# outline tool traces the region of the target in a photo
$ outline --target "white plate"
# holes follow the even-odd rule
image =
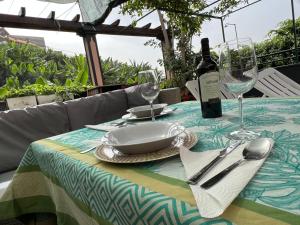
[[[151,116],[151,109],[150,105],[142,105],[144,106],[139,106],[128,109],[127,112],[128,112],[134,115],[138,118],[152,117]],[[156,115],[160,114],[167,105],[168,104],[162,103],[164,104],[153,104],[153,109],[154,115]]]
[[[134,115],[130,113],[127,114],[123,116],[122,115],[122,119],[130,121],[131,119],[132,121],[139,120],[144,120],[151,119],[151,117],[137,117]],[[165,109],[159,114],[154,116],[157,117],[158,117],[170,114],[174,112],[174,109],[167,108],[163,108]]]
[[[189,149],[196,145],[198,141],[197,136],[193,133],[189,131],[185,131],[185,132],[178,136],[174,141],[172,145],[158,151],[149,153],[141,154],[130,155],[124,154],[120,152],[116,149],[112,147],[108,146],[102,145],[97,148],[95,152],[95,157],[102,161],[114,163],[140,163],[152,161],[159,160],[171,157],[179,154],[179,150],[181,146],[185,147],[185,148]]]
[[[152,152],[170,146],[174,139],[180,134],[184,131],[184,127],[180,125],[175,123],[165,122],[144,122],[146,123],[135,124],[137,125],[123,127],[109,132],[102,138],[102,142],[106,145],[111,146],[117,149],[121,152],[125,154],[138,154]]]

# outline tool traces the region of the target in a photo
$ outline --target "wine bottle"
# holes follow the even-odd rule
[[[201,109],[203,118],[212,118],[221,117],[222,113],[220,93],[219,82],[219,74],[217,65],[211,58],[209,46],[209,42],[208,38],[204,38],[201,40],[202,52],[202,59],[198,66],[197,65],[196,74],[198,82],[199,93],[201,102]]]

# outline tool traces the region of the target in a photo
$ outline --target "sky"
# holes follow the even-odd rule
[[[280,22],[286,19],[292,19],[291,0],[263,0],[255,4],[232,14],[224,19],[224,24],[229,23],[236,24],[238,37],[250,37],[255,43],[264,40],[267,36],[268,31],[277,27]],[[144,62],[148,62],[155,67],[159,67],[157,60],[162,58],[161,50],[148,46],[144,46],[144,43],[152,38],[120,36],[104,35],[97,35],[99,53],[102,58],[112,57],[113,59],[125,62],[135,61],[139,63]],[[59,5],[59,4],[42,2],[34,0],[5,0],[0,2],[0,13],[17,15],[21,6],[26,7],[26,16],[47,17],[51,11],[56,11],[56,18],[61,19],[71,20],[79,11],[78,5],[70,4]],[[7,28],[9,33],[15,35],[23,35],[44,37],[47,47],[60,51],[70,55],[85,53],[82,38],[73,33],[46,31]],[[195,51],[199,51],[200,47],[200,38],[207,37],[210,39],[210,44],[212,48],[222,42],[222,34],[221,25],[219,20],[212,19],[203,23],[201,36],[193,39],[193,46]],[[105,22],[109,24],[117,19],[121,19],[120,25],[129,25],[132,20],[129,16],[118,15],[119,9],[114,9]],[[154,12],[138,23],[138,27],[151,22],[153,28],[159,25],[157,14]],[[231,40],[235,38],[234,26],[230,25],[225,29],[226,40]],[[294,0],[295,14],[296,18],[300,16],[300,0]],[[253,2],[254,0],[248,1]]]

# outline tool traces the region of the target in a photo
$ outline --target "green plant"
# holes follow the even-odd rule
[[[274,67],[284,65],[293,64],[295,61],[295,51],[284,52],[280,54],[265,56],[269,54],[278,52],[284,50],[290,50],[294,48],[293,24],[291,19],[283,20],[276,29],[272,30],[268,33],[268,39],[256,44],[255,47],[257,56],[264,56],[264,57],[258,57],[259,69],[267,67]],[[297,31],[300,29],[300,16],[295,22]],[[300,43],[300,37],[298,34],[297,39],[297,43]],[[300,56],[300,51],[299,54]]]
[[[70,80],[66,80],[66,84],[63,86],[54,84],[41,77],[36,80],[35,84],[28,84],[21,86],[17,77],[11,77],[7,79],[6,84],[0,88],[0,100],[5,100],[6,98],[19,97],[33,95],[46,95],[55,94],[61,97],[65,100],[70,99],[70,96],[74,94],[79,94],[83,92],[92,87],[91,85],[85,85],[80,83],[82,80],[84,84],[86,79],[80,80],[79,78],[74,81]],[[81,74],[77,76],[83,76]]]
[[[149,11],[162,8],[164,12],[157,10],[160,21],[162,26],[164,45],[163,49],[164,53],[164,61],[160,61],[162,65],[164,64],[168,71],[168,76],[172,78],[171,84],[175,86],[184,87],[185,81],[191,77],[195,68],[192,68],[193,63],[191,45],[192,37],[201,34],[201,26],[204,20],[210,18],[201,16],[195,16],[194,12],[201,12],[210,2],[206,0],[179,0],[175,1],[153,0],[128,0],[121,7],[121,12],[124,14],[128,14],[133,17],[140,17],[145,9]],[[224,0],[216,2],[214,6],[209,8],[208,14],[213,13],[223,13],[231,9],[240,4],[247,3],[247,0]],[[145,44],[154,47],[162,47],[160,42],[157,40],[150,40]],[[165,22],[161,21],[166,21],[169,32],[169,34],[165,28]],[[174,43],[178,43],[175,48]],[[176,42],[172,41],[176,38]]]
[[[9,42],[6,44],[0,44],[0,86],[5,85],[7,77],[18,77],[21,86],[28,82],[31,84],[35,82],[39,76],[52,83],[57,82],[61,84],[65,83],[67,79],[73,80],[80,77],[85,80],[79,81],[82,83],[88,83],[88,68],[83,55],[78,55],[71,57],[69,57],[60,52],[57,52],[50,49],[45,49],[27,44],[18,44],[14,42]]]
[[[5,96],[5,98],[12,98],[19,97],[30,96],[35,95],[35,91],[34,88],[30,87],[23,87],[25,88],[17,89],[9,89],[9,90]]]
[[[148,64],[150,63],[143,63],[145,62],[138,63],[134,61],[131,61],[130,64],[120,62],[111,58],[108,58],[102,61],[102,67],[104,76],[105,84],[118,84],[133,85],[137,83],[137,76],[140,71],[152,69],[152,67]]]

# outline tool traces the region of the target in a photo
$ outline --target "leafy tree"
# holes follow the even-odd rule
[[[120,62],[109,57],[109,58],[105,59],[101,61],[104,77],[105,84],[123,84],[132,85],[137,83],[137,80],[138,72],[145,70],[147,70],[152,69],[152,68],[149,63],[140,63],[140,64],[132,60],[129,64]]]
[[[209,4],[209,1],[203,0],[173,0],[169,1],[161,0],[130,0],[122,5],[121,12],[124,14],[128,14],[134,17],[141,16],[144,10],[151,10],[158,9],[158,15],[160,19],[163,30],[164,31],[165,25],[163,21],[167,21],[169,29],[172,30],[173,39],[177,39],[177,46],[175,47],[171,44],[175,41],[171,41],[166,38],[168,35],[164,32],[166,47],[164,50],[166,54],[166,59],[164,63],[167,68],[172,71],[173,85],[182,86],[184,85],[186,79],[191,76],[191,67],[194,63],[194,53],[191,49],[191,40],[194,35],[200,35],[201,31],[201,26],[204,20],[209,18],[194,15],[191,13],[200,12]],[[247,0],[221,0],[208,13],[220,14],[230,10],[240,4],[247,2]],[[156,47],[161,47],[160,44],[152,40],[146,44]],[[163,13],[160,12],[160,8],[171,10]],[[186,13],[178,13],[179,10]]]
[[[294,40],[293,25],[292,20],[289,19],[282,21],[279,25],[277,29],[271,30],[268,34],[268,39],[256,44],[256,53],[258,56],[262,56],[281,51],[286,50],[290,50],[294,48]],[[260,57],[258,60],[259,64],[259,68],[270,67],[274,67],[284,65],[293,64],[296,56],[294,50],[286,52],[265,57]],[[300,31],[300,17],[296,19],[296,30]],[[298,47],[300,42],[300,36],[298,33],[297,39]],[[300,51],[299,54],[300,56]]]
[[[203,17],[192,15],[192,13],[197,12],[201,12],[210,2],[206,0],[172,0],[168,1],[164,0],[130,0],[121,5],[122,13],[131,15],[132,16],[140,16],[143,14],[143,10],[151,10],[163,8],[175,12],[165,12],[170,27],[176,31],[175,36],[179,37],[183,34],[190,36],[201,33],[201,26],[204,19],[208,19]],[[249,1],[245,0],[221,0],[214,8],[210,10],[208,14],[214,13],[216,14],[225,12],[233,8],[238,5]],[[186,13],[184,14],[176,12],[179,10]]]
[[[8,42],[8,43],[0,45],[0,86],[3,86],[6,82],[6,78],[11,77],[17,77],[21,85],[25,84],[27,82],[31,84],[34,83],[37,78],[41,76],[47,80],[53,82],[56,80],[63,84],[68,78],[74,79],[77,75],[77,71],[78,72],[83,69],[87,70],[84,68],[79,69],[78,66],[85,66],[82,64],[77,64],[79,58],[84,58],[84,56],[80,56],[69,57],[60,52],[57,52],[50,49],[45,49],[27,44],[18,44],[14,42]]]

